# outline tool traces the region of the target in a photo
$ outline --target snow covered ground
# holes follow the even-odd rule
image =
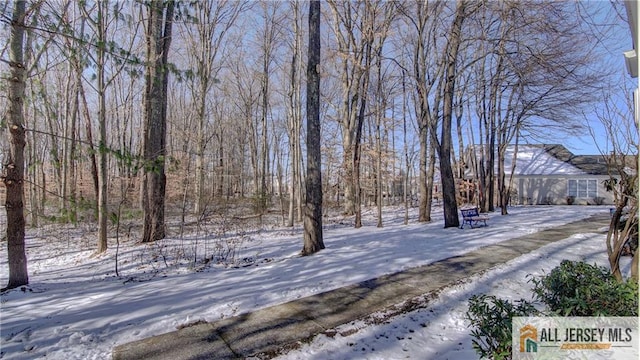
[[[118,257],[119,277],[115,273],[116,244],[113,238],[107,254],[92,257],[96,236],[86,228],[56,225],[27,231],[30,286],[1,295],[0,330],[0,357],[4,359],[29,359],[45,356],[49,359],[108,359],[115,345],[175,330],[179,326],[202,320],[213,321],[424,264],[550,227],[557,226],[598,213],[609,213],[606,206],[530,206],[511,208],[508,216],[492,214],[489,227],[473,229],[443,229],[441,210],[435,209],[433,223],[419,224],[413,211],[410,225],[402,225],[403,209],[385,208],[383,228],[376,228],[372,210],[365,213],[365,227],[354,229],[338,218],[326,219],[324,233],[326,249],[310,257],[299,257],[302,239],[300,226],[293,229],[272,225],[256,229],[243,229],[231,226],[203,225],[196,231],[149,245],[136,245],[133,238],[121,235]],[[448,289],[429,307],[396,317],[381,325],[369,325],[361,321],[342,325],[334,338],[319,335],[312,342],[280,357],[284,359],[476,359],[464,316],[468,298],[475,293],[490,293],[505,298],[530,298],[527,274],[539,275],[558,265],[562,259],[584,260],[606,265],[605,234],[579,234],[524,256]],[[0,284],[7,282],[6,243],[0,251]]]

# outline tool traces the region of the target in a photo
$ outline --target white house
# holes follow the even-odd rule
[[[512,196],[511,205],[522,204],[613,204],[613,194],[605,190],[604,181],[610,179],[609,170],[604,155],[575,155],[562,145],[553,144],[551,145],[519,145],[515,167],[513,171]],[[507,180],[512,172],[513,158],[515,146],[509,146],[506,151],[505,158],[505,169]],[[476,166],[467,166],[466,178],[474,178],[477,171]],[[475,164],[472,159],[466,164]],[[476,159],[480,158],[476,153]]]

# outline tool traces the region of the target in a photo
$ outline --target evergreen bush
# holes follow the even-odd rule
[[[513,303],[507,300],[501,299],[494,296],[488,296],[483,294],[472,296],[469,301],[469,309],[466,315],[472,327],[471,335],[473,336],[472,345],[481,358],[486,358],[500,360],[511,359],[512,343],[512,336],[511,332],[512,324],[512,318],[515,316],[538,316],[538,310],[530,303],[522,299]]]
[[[564,260],[546,276],[532,277],[534,299],[546,305],[546,316],[638,316],[638,285],[635,281],[617,282],[607,268],[580,262]],[[469,309],[466,314],[471,326],[472,345],[481,358],[501,360],[511,359],[512,344],[511,337],[512,317],[517,316],[542,316],[543,314],[534,307],[532,303],[522,300],[514,302],[483,294],[472,296],[469,301]]]
[[[534,296],[548,307],[553,314],[559,316],[638,316],[638,287],[634,281],[618,282],[607,268],[580,262],[564,260],[547,275],[539,278],[532,278]]]

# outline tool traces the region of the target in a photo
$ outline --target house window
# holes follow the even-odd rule
[[[593,198],[597,197],[597,180],[580,179],[578,180],[568,180],[568,196],[573,196],[577,198]]]

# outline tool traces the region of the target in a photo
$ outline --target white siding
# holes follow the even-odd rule
[[[562,176],[514,176],[514,185],[518,193],[517,197],[519,204],[567,204],[568,188],[568,179]],[[597,175],[583,175],[570,178],[573,180],[585,179],[586,180],[596,180],[597,186],[597,197],[602,198],[603,204],[613,204],[613,194],[606,191],[602,183],[609,176]],[[576,197],[574,204],[586,205],[587,204],[596,204],[598,201],[593,197]]]

